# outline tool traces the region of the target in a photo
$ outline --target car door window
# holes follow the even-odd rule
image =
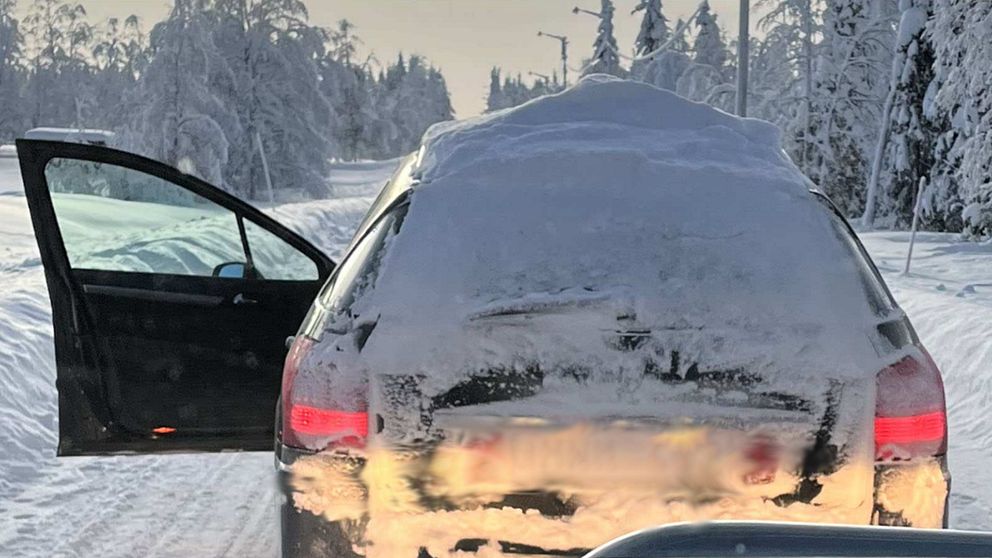
[[[85,269],[199,276],[212,276],[216,267],[229,262],[244,262],[246,257],[235,213],[172,183],[140,171],[105,163],[76,159],[54,158],[45,166],[45,176],[70,265],[77,269]]]
[[[255,272],[259,277],[269,280],[313,281],[319,279],[319,273],[315,263],[283,240],[251,221],[245,220],[244,224]]]

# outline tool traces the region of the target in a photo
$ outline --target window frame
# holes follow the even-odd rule
[[[184,173],[173,167],[140,155],[107,147],[61,142],[34,140],[18,140],[18,153],[30,151],[31,157],[19,157],[22,174],[33,172],[39,165],[42,174],[52,159],[79,160],[116,166],[140,172],[183,188],[235,214],[246,260],[246,277],[252,277],[254,266],[243,220],[247,219],[259,227],[273,234],[316,264],[318,277],[328,276],[336,267],[335,262],[305,239],[245,201],[216,187],[193,175]],[[41,193],[50,212],[39,211],[43,226],[52,234],[51,245],[57,252],[52,255],[72,270],[65,248],[64,237],[55,214],[49,189],[46,185]],[[139,272],[121,271],[120,273],[147,273]],[[157,275],[171,275],[164,273],[151,273]]]

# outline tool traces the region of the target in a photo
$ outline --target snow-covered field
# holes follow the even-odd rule
[[[41,267],[32,235],[15,159],[0,159],[0,446],[0,556],[274,556],[277,548],[276,492],[270,454],[55,459],[57,416],[50,314]],[[986,414],[992,400],[992,341],[988,324],[992,323],[992,244],[958,243],[952,235],[920,234],[912,275],[901,275],[908,237],[905,233],[869,233],[863,239],[945,375],[951,429],[952,525],[964,528],[992,529],[992,475],[986,465],[992,461],[992,416]],[[278,220],[288,223],[335,257],[350,238],[351,231],[391,170],[392,163],[337,165],[331,177],[333,199],[282,205],[268,209]]]

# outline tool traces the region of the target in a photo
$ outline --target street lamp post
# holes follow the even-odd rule
[[[749,54],[749,0],[740,0],[740,16],[738,46],[737,82],[736,99],[736,111],[737,115],[743,117],[747,115],[748,76]]]
[[[540,37],[547,37],[558,40],[561,46],[561,52],[562,72],[563,86],[567,87],[568,83],[567,73],[568,69],[567,64],[568,56],[567,52],[568,40],[566,36],[551,34],[540,31],[536,34]]]

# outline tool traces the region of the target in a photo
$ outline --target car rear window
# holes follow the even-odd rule
[[[888,314],[897,307],[895,302],[884,282],[880,274],[853,230],[827,199],[820,194],[814,194],[815,198],[827,208],[832,227],[837,238],[848,253],[862,284],[867,301],[875,314],[881,317]]]
[[[339,321],[343,324],[357,317],[352,311],[352,305],[358,296],[373,285],[383,257],[388,240],[399,231],[408,206],[403,203],[388,212],[370,228],[341,263],[318,295],[310,313],[304,321],[301,333],[319,340],[325,328],[336,330]]]

